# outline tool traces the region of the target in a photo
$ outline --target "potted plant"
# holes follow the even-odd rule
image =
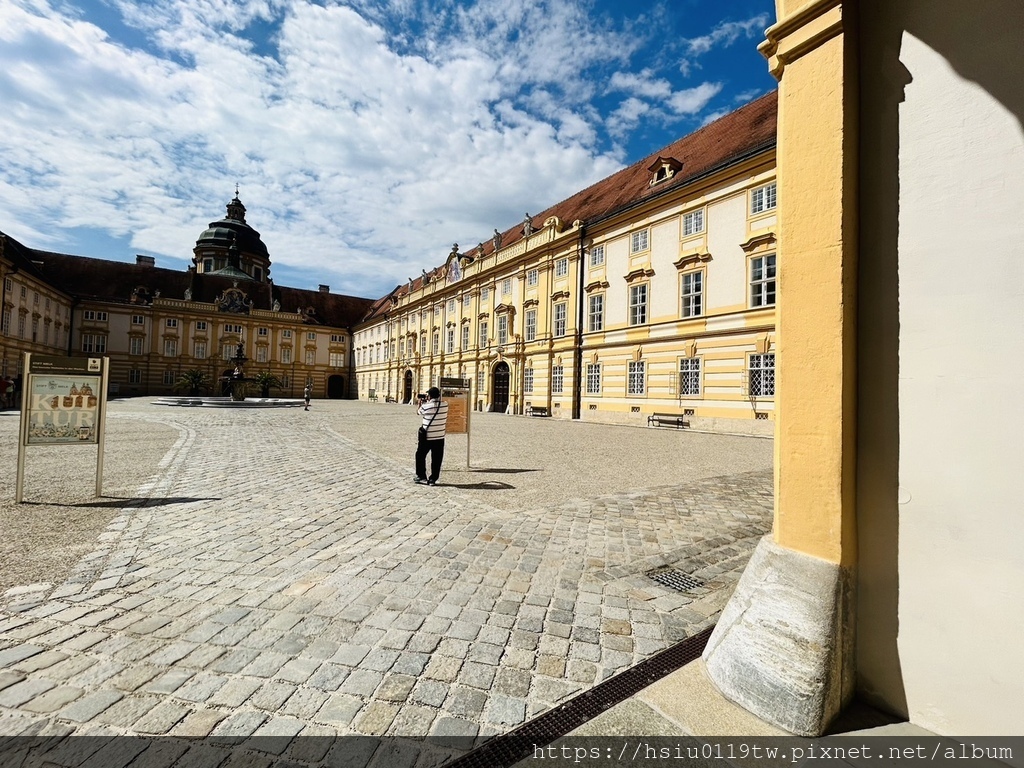
[[[172,388],[176,391],[188,390],[189,396],[199,396],[201,390],[209,386],[209,379],[205,371],[195,368],[183,372],[178,380]]]
[[[283,385],[280,379],[268,371],[262,371],[253,378],[253,382],[260,387],[261,397],[266,398],[270,397],[270,388],[281,388]]]

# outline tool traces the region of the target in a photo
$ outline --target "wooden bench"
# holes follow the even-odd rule
[[[689,427],[689,423],[684,415],[672,413],[658,413],[656,412],[648,416],[647,420],[648,426],[660,426],[664,424],[675,426],[677,428],[684,428]]]
[[[548,408],[544,407],[536,407],[532,406],[527,409],[527,415],[533,416],[544,417],[548,417],[551,415]]]

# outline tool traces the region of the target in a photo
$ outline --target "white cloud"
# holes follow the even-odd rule
[[[0,189],[1,228],[32,246],[60,249],[65,229],[90,228],[130,238],[132,249],[185,263],[205,222],[219,218],[238,181],[250,222],[263,236],[275,265],[314,274],[337,290],[374,295],[442,260],[454,240],[467,249],[522,216],[523,210],[551,204],[620,168],[621,149],[600,147],[600,135],[624,138],[647,115],[663,119],[698,113],[722,87],[712,82],[680,91],[648,68],[632,74],[626,64],[638,41],[590,18],[584,5],[562,0],[480,0],[474,4],[437,2],[432,18],[414,18],[423,8],[410,0],[323,6],[307,0],[121,0],[117,7],[134,35],[115,40],[81,13],[40,0],[8,0],[0,5]],[[627,94],[607,120],[592,105],[596,89],[589,67],[615,67],[606,89]]]
[[[699,68],[699,57],[718,47],[729,47],[741,38],[752,38],[763,34],[769,23],[769,15],[762,13],[743,21],[723,21],[716,25],[708,34],[682,40],[684,58],[680,60],[679,67],[682,74],[688,77],[694,68]]]

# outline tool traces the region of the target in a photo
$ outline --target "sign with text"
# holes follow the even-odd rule
[[[101,376],[30,374],[28,379],[27,402],[28,429],[26,435],[26,444],[85,443],[96,443],[98,439],[99,394],[102,386]]]
[[[448,404],[448,413],[446,429],[446,434],[465,434],[468,430],[468,390],[442,390],[442,397]]]

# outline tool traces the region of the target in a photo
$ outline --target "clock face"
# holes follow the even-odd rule
[[[453,258],[449,265],[448,272],[448,282],[453,283],[461,279],[462,275],[460,262],[457,258]]]

